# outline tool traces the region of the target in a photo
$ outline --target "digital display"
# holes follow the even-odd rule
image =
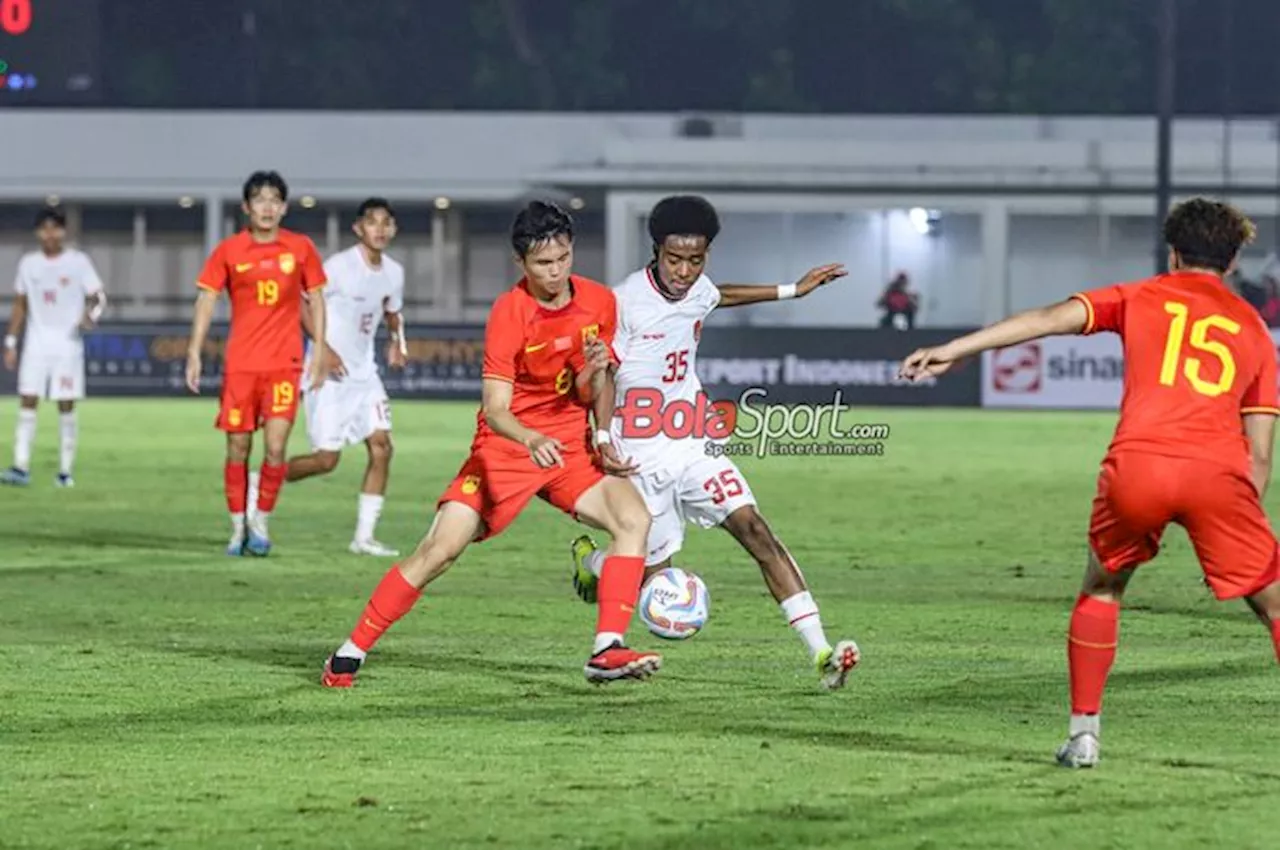
[[[99,0],[0,0],[0,105],[61,105],[90,104],[96,102],[100,94]]]

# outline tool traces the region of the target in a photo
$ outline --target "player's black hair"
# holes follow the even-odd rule
[[[1170,212],[1163,226],[1164,240],[1179,256],[1184,266],[1209,268],[1224,274],[1243,247],[1252,242],[1256,235],[1256,227],[1250,219],[1231,205],[1200,197],[1178,204]]]
[[[656,250],[670,236],[701,236],[705,238],[709,247],[720,231],[720,222],[715,208],[704,197],[689,195],[675,195],[661,200],[651,211],[648,221],[648,230]]]
[[[60,227],[66,228],[66,218],[65,214],[62,210],[55,207],[50,206],[41,209],[36,215],[34,225],[37,229],[47,222],[51,222]]]
[[[521,258],[527,257],[529,251],[539,244],[565,237],[572,243],[574,236],[574,222],[570,214],[554,203],[536,200],[527,204],[516,216],[511,227],[511,245],[516,255]]]
[[[280,195],[282,200],[287,201],[288,197],[288,187],[283,177],[277,171],[259,171],[253,172],[244,183],[242,192],[243,200],[247,203],[262,188],[274,188]]]
[[[362,218],[370,212],[375,211],[380,209],[385,211],[391,218],[395,218],[395,212],[389,201],[381,197],[370,197],[362,202],[357,210],[356,217],[358,219]]]

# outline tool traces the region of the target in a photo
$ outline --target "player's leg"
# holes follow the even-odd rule
[[[426,536],[408,559],[391,567],[373,594],[349,639],[326,662],[321,684],[330,687],[350,687],[368,652],[387,629],[411,609],[421,595],[422,588],[445,572],[468,545],[498,535],[511,523],[542,485],[545,476],[537,472],[529,474],[527,455],[513,455],[509,458],[469,457],[437,503],[437,513]]]
[[[826,637],[818,607],[798,566],[782,541],[778,538],[754,504],[744,504],[731,511],[721,525],[755,560],[769,589],[788,624],[801,638],[818,673],[822,686],[830,691],[844,687],[849,675],[860,661],[860,650],[853,640],[839,640],[834,647]],[[716,519],[722,509],[721,503],[695,503],[691,515]],[[735,469],[735,476],[742,481],[746,497],[750,499],[750,493]]]
[[[15,433],[13,465],[0,476],[0,483],[17,486],[26,486],[30,480],[30,463],[37,425],[37,410],[39,397],[48,397],[49,368],[47,359],[32,351],[28,345],[24,345],[18,368],[18,392],[20,401]]]
[[[337,468],[346,439],[342,431],[347,418],[343,410],[342,385],[336,381],[327,381],[317,390],[304,394],[304,409],[307,432],[312,449],[310,454],[289,458],[286,481],[290,483],[315,476],[329,474]]]
[[[15,486],[27,486],[30,481],[30,464],[37,424],[38,396],[20,390],[20,399],[15,434],[13,457],[13,465],[0,476],[0,483]]]
[[[650,514],[650,528],[646,543],[645,567],[641,587],[655,573],[670,565],[671,555],[680,550],[683,542],[685,521],[676,499],[677,491],[673,481],[658,475],[637,475],[628,479],[641,495]],[[572,579],[575,592],[585,602],[592,605],[597,602],[598,586],[604,563],[611,550],[601,550],[589,535],[581,535],[571,543],[571,556],[573,563]]]
[[[625,678],[645,679],[661,667],[661,656],[656,653],[635,651],[626,646],[625,636],[631,622],[638,599],[645,565],[646,542],[652,518],[643,498],[628,479],[602,475],[585,456],[582,461],[566,459],[566,473],[544,492],[548,501],[587,524],[605,530],[611,537],[611,553],[604,558],[597,594],[597,623],[592,655],[583,669],[589,681],[602,682]]]
[[[243,554],[246,537],[246,510],[248,491],[248,464],[257,418],[257,410],[254,392],[256,381],[254,374],[229,373],[224,375],[218,415],[214,426],[226,434],[226,453],[224,465],[224,490],[232,531],[226,550],[228,555],[238,556]]]
[[[444,573],[483,529],[481,514],[474,505],[458,501],[445,501],[439,508],[428,532],[414,552],[404,562],[392,566],[375,589],[349,637],[326,662],[322,676],[322,684],[327,687],[351,687],[368,653],[391,626],[411,610],[421,596],[423,588]]]
[[[1176,465],[1154,457],[1128,456],[1104,459],[1090,520],[1089,535],[1090,554],[1082,586],[1072,611],[1068,630],[1067,647],[1071,709],[1067,741],[1057,750],[1057,762],[1066,768],[1094,767],[1100,758],[1100,714],[1106,683],[1117,653],[1121,599],[1135,569],[1156,556],[1163,530],[1174,514],[1178,484]]]
[[[84,395],[85,372],[83,354],[72,354],[56,360],[50,384],[50,397],[57,402],[59,411],[60,457],[59,473],[56,482],[59,487],[74,487],[74,480],[72,476],[78,440],[78,425],[75,405]]]
[[[368,458],[358,502],[357,526],[349,548],[352,553],[396,558],[399,553],[379,542],[375,537],[376,527],[384,505],[391,463],[394,451],[391,435],[391,422],[389,401],[380,380],[375,379],[366,386],[356,415],[363,418],[356,421],[359,437],[364,439],[367,448]]]
[[[248,522],[249,531],[245,546],[246,553],[257,556],[267,556],[271,548],[269,521],[286,478],[288,468],[286,452],[298,406],[298,379],[296,375],[261,375],[256,388],[259,411],[263,411],[263,459],[256,484],[257,488],[256,498]]]

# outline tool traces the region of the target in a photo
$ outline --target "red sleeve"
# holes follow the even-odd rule
[[[486,379],[496,379],[514,383],[515,379],[515,361],[523,343],[521,328],[513,309],[511,298],[500,298],[495,304],[486,323],[482,377]]]
[[[310,292],[325,286],[327,282],[327,277],[317,248],[311,239],[306,238],[301,267],[301,277],[304,290]]]
[[[1266,338],[1265,350],[1261,358],[1261,366],[1254,381],[1246,390],[1242,398],[1241,407],[1241,414],[1269,414],[1280,415],[1280,389],[1277,382],[1277,351],[1268,331]]]
[[[620,362],[614,344],[617,331],[617,312],[616,297],[611,289],[597,283],[599,295],[593,299],[594,303],[593,307],[595,331],[594,338],[601,340],[608,346],[610,357],[615,364]],[[585,367],[585,343],[589,337],[584,336],[581,343],[571,353],[568,360],[570,368],[576,373],[581,373]]]
[[[1113,285],[1083,292],[1075,293],[1071,297],[1081,302],[1087,310],[1087,318],[1085,327],[1082,333],[1086,335],[1102,331],[1120,332],[1123,326],[1125,306],[1125,289],[1119,285]]]
[[[220,242],[207,260],[197,280],[197,286],[216,293],[221,292],[225,289],[228,283],[229,273],[226,257],[225,242]]]

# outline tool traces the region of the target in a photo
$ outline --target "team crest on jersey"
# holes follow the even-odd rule
[[[238,409],[231,409],[228,413],[228,423],[230,427],[239,427],[242,423],[243,420],[241,411]]]
[[[296,267],[296,263],[294,255],[290,253],[282,253],[278,259],[278,264],[282,273],[289,274],[293,272]]]
[[[693,335],[695,342],[700,341],[700,337],[702,328],[702,321],[698,319],[695,323],[693,327]]]
[[[481,480],[479,476],[471,475],[465,477],[461,485],[461,492],[466,495],[470,495],[477,492]]]
[[[599,324],[592,324],[582,328],[581,334],[584,342],[589,342],[595,340],[599,334]]]
[[[68,276],[64,276],[59,278],[59,284],[64,287],[70,285],[71,280]]]

